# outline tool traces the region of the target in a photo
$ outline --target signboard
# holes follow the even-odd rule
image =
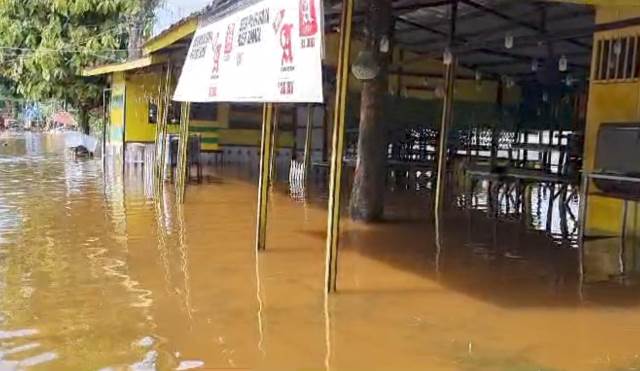
[[[202,19],[195,34],[173,100],[187,102],[264,102],[323,103],[322,65],[323,17],[321,0],[261,0],[221,18]]]

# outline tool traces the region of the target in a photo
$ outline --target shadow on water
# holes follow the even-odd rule
[[[489,303],[506,307],[572,307],[583,306],[628,307],[640,305],[639,279],[640,263],[637,252],[637,244],[627,240],[625,251],[621,239],[586,240],[584,246],[584,276],[580,269],[580,252],[577,239],[577,212],[579,201],[576,194],[566,195],[566,206],[549,202],[553,190],[543,186],[533,186],[527,199],[529,206],[512,207],[510,212],[503,199],[501,205],[490,207],[486,186],[473,196],[474,203],[464,203],[464,191],[451,192],[441,224],[442,241],[439,252],[436,242],[435,225],[431,207],[430,191],[420,190],[389,191],[385,196],[385,217],[382,221],[367,225],[349,222],[345,206],[343,213],[342,251],[352,251],[429,280],[434,280],[450,289]],[[308,204],[318,208],[326,208],[326,197],[321,185],[311,183]],[[322,243],[327,238],[324,229],[305,232]],[[277,189],[282,193],[288,190],[282,183]],[[349,196],[347,191],[344,196],[344,204],[348,206]],[[347,292],[358,293],[357,288]]]

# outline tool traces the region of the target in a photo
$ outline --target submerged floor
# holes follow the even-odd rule
[[[345,222],[340,259],[339,293],[326,298],[323,293],[324,267],[325,212],[321,200],[308,203],[293,201],[285,192],[275,192],[272,198],[267,251],[256,258],[254,244],[256,188],[252,183],[228,176],[212,178],[206,184],[190,187],[185,207],[175,208],[170,192],[158,206],[146,199],[143,170],[103,170],[101,160],[74,160],[61,154],[59,140],[52,136],[0,137],[0,370],[33,366],[48,370],[93,369],[172,369],[353,370],[613,370],[640,368],[640,296],[632,267],[621,265],[619,244],[616,240],[591,241],[585,248],[586,277],[580,280],[578,248],[561,246],[541,232],[527,230],[520,225],[489,219],[481,211],[450,210],[444,221],[443,238],[438,248],[434,240],[433,222],[425,211],[428,202],[423,193],[399,191],[390,196],[390,222],[369,227]]]

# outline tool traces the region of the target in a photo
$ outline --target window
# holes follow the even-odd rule
[[[168,124],[171,125],[178,125],[180,124],[181,116],[181,103],[179,102],[172,102],[169,106],[168,117]]]
[[[612,38],[598,40],[596,44],[596,52],[594,74],[593,81],[626,81],[640,78],[640,38],[636,35],[629,35]]]
[[[190,120],[207,121],[217,121],[218,115],[217,108],[217,104],[211,103],[192,103],[191,106]]]
[[[149,102],[148,115],[148,123],[151,124],[157,124],[158,122],[158,106],[157,104],[153,102]]]

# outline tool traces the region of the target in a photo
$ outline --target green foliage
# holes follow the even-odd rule
[[[99,102],[104,81],[81,77],[82,70],[92,65],[116,62],[126,58],[126,49],[129,26],[133,15],[141,11],[142,2],[135,0],[0,0],[0,75],[14,83],[17,94],[32,100],[56,99],[70,102],[77,107],[93,107]]]

